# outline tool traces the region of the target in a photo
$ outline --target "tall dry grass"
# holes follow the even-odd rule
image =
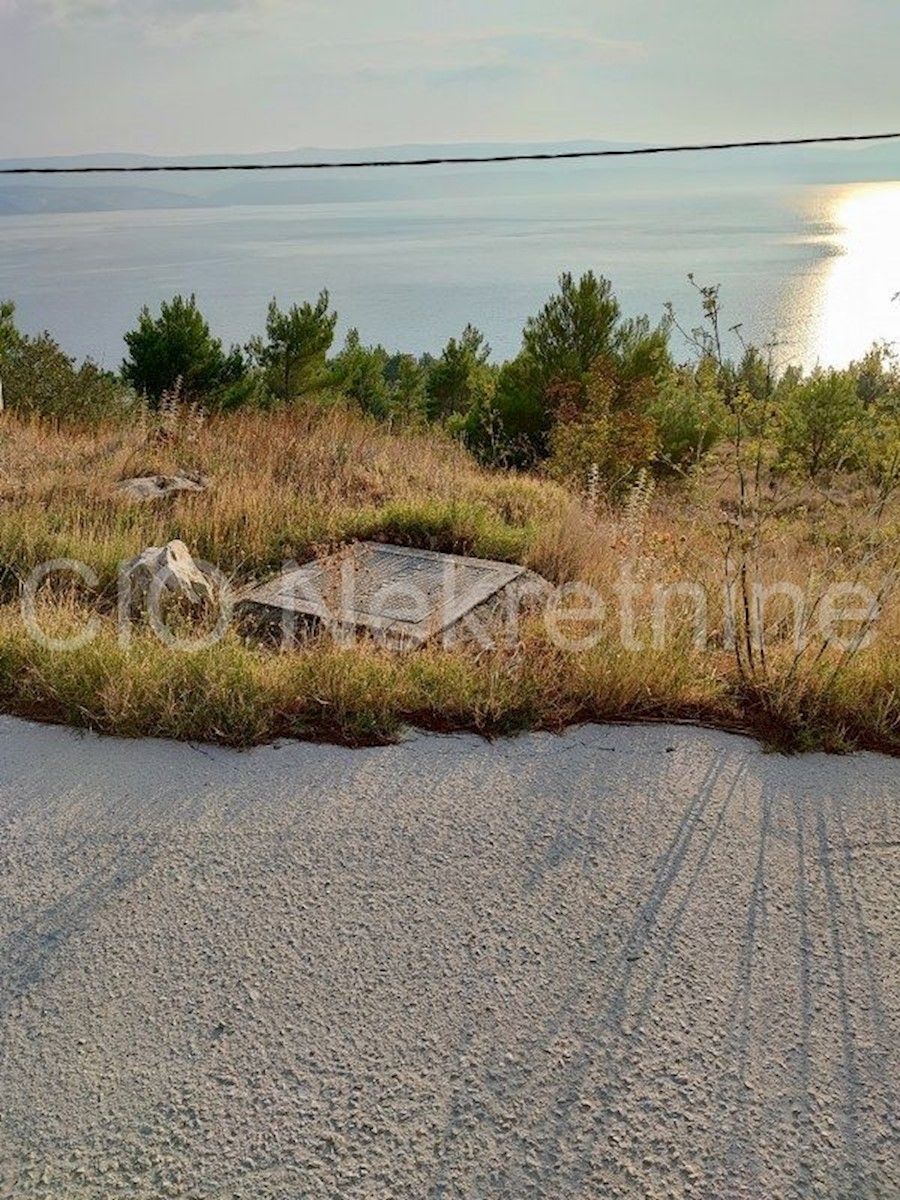
[[[688,719],[751,730],[784,747],[871,747],[900,753],[900,611],[889,594],[873,646],[839,665],[834,654],[812,652],[797,671],[787,614],[774,603],[766,629],[769,670],[765,679],[742,679],[726,646],[722,614],[710,613],[711,647],[694,649],[692,606],[674,601],[667,611],[665,643],[652,645],[653,586],[696,580],[715,598],[722,590],[724,531],[736,508],[733,480],[722,463],[694,481],[638,498],[619,511],[600,510],[541,478],[480,469],[458,444],[433,431],[392,431],[339,408],[311,407],[294,411],[168,422],[165,430],[147,426],[63,431],[5,416],[0,421],[0,706],[6,711],[129,735],[151,734],[247,745],[285,734],[361,742],[388,739],[405,723],[494,734],[530,727],[557,728],[581,720]],[[427,652],[398,658],[371,645],[343,651],[322,638],[290,654],[249,646],[235,630],[220,645],[194,656],[169,651],[143,630],[127,648],[118,645],[113,613],[118,566],[144,548],[176,538],[241,584],[353,538],[377,539],[523,563],[557,583],[578,580],[593,584],[612,605],[623,566],[636,582],[636,622],[643,649],[623,650],[614,611],[599,645],[587,652],[560,652],[540,624],[526,630],[514,650]],[[759,558],[766,581],[795,582],[813,599],[831,582],[859,577],[877,589],[895,552],[900,528],[896,506],[874,519],[866,487],[845,479],[822,490],[793,491],[773,521]],[[42,621],[66,625],[100,614],[102,632],[91,645],[67,654],[44,649],[27,636],[17,602],[21,581],[39,562],[75,558],[97,572],[99,586],[76,593],[58,585],[41,593]],[[115,485],[131,475],[189,473],[206,477],[209,490],[146,505],[124,499]]]
[[[379,537],[504,559],[522,557],[547,523],[563,520],[570,500],[562,490],[535,480],[481,472],[458,444],[433,432],[397,434],[340,409],[311,409],[285,413],[220,417],[198,429],[190,424],[159,437],[136,427],[74,432],[5,418],[0,426],[0,500],[4,506],[0,533],[0,562],[20,572],[53,557],[83,558],[108,583],[120,562],[146,546],[181,537],[194,552],[239,579],[264,574],[291,558],[304,559],[321,547],[353,537]],[[119,495],[115,484],[132,476],[174,473],[200,474],[209,480],[209,492],[181,495],[161,504],[137,505]]]

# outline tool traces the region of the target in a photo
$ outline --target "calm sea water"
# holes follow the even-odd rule
[[[357,325],[364,340],[408,351],[436,351],[470,320],[484,330],[498,358],[516,353],[524,320],[544,302],[561,270],[593,269],[610,277],[627,313],[660,317],[666,300],[673,300],[685,325],[699,323],[699,308],[686,277],[692,271],[700,282],[721,284],[727,324],[742,323],[744,337],[758,341],[777,334],[782,361],[843,364],[877,340],[900,338],[900,304],[891,300],[900,287],[900,182],[831,186],[687,186],[675,194],[655,188],[651,177],[632,190],[611,192],[599,179],[580,179],[571,195],[529,193],[527,189],[500,195],[342,203],[0,218],[0,295],[15,299],[23,328],[50,330],[70,353],[117,366],[123,354],[122,337],[145,302],[153,306],[176,292],[193,292],[222,339],[243,342],[262,327],[267,301],[275,294],[285,304],[329,288],[344,330]]]

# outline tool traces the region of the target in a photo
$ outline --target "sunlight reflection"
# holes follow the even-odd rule
[[[830,219],[836,231],[826,239],[835,254],[827,271],[820,303],[819,322],[814,344],[814,356],[824,364],[841,366],[861,357],[875,341],[900,339],[900,302],[891,299],[900,291],[900,182],[851,186],[836,193]]]

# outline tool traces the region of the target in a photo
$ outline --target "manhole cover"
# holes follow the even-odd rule
[[[301,617],[335,626],[375,632],[407,644],[418,645],[445,631],[527,573],[522,566],[375,543],[358,543],[335,555],[283,573],[245,595],[244,603],[284,618]]]

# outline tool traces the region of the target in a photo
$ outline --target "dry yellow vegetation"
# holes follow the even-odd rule
[[[847,478],[814,488],[759,480],[754,504],[765,506],[765,518],[749,529],[727,449],[692,480],[638,489],[620,507],[578,496],[543,478],[480,468],[459,444],[433,430],[389,429],[341,408],[312,405],[287,412],[236,414],[201,422],[188,415],[164,424],[62,429],[5,415],[0,422],[0,709],[36,719],[62,721],[119,735],[155,735],[247,745],[286,735],[369,743],[394,737],[405,724],[497,734],[531,727],[555,729],[584,720],[686,719],[748,730],[785,749],[870,747],[900,753],[900,611],[892,585],[898,542],[898,504]],[[492,650],[435,648],[398,657],[372,644],[340,649],[325,635],[289,652],[254,645],[235,627],[216,645],[191,655],[168,649],[146,628],[121,645],[116,627],[116,579],[120,562],[177,537],[240,585],[358,537],[523,563],[557,584],[578,581],[593,586],[609,605],[603,633],[589,650],[560,649],[537,616],[524,624],[517,644]],[[723,587],[744,569],[763,581],[801,588],[813,614],[829,586],[863,582],[882,603],[871,646],[843,650],[815,635],[798,655],[785,600],[771,600],[754,661],[741,663],[728,645]],[[54,651],[30,637],[20,612],[21,583],[37,565],[53,559],[77,559],[97,574],[96,587],[82,587],[58,573],[40,590],[39,617],[45,629],[81,628],[89,617],[98,621],[98,635],[80,650]],[[117,493],[118,481],[146,473],[202,474],[210,488],[149,504],[134,503]],[[695,606],[686,599],[666,599],[664,638],[652,638],[660,588],[698,583],[709,598],[707,642],[695,646]],[[633,580],[635,648],[624,645],[616,601],[623,574]]]

